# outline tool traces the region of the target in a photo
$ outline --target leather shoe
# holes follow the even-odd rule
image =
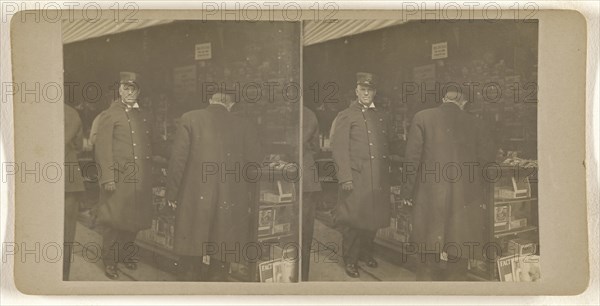
[[[125,263],[125,267],[130,270],[136,270],[137,268],[138,267],[136,262],[127,262],[129,263]]]
[[[360,260],[365,262],[366,266],[373,268],[379,267],[378,266],[378,262],[372,257],[364,257],[366,258],[361,258]]]
[[[346,264],[345,267],[345,271],[348,276],[354,278],[358,278],[360,275],[358,271],[357,266],[354,264]]]
[[[117,267],[114,265],[106,265],[105,268],[105,274],[109,279],[114,280],[118,278],[119,278],[119,273],[118,275]]]

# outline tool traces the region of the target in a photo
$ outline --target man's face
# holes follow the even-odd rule
[[[357,85],[356,92],[356,94],[360,103],[364,105],[368,106],[372,103],[374,98],[376,94],[376,90],[373,88],[366,86],[361,85]]]
[[[120,85],[119,89],[119,93],[121,97],[123,102],[130,104],[133,104],[137,101],[140,91],[138,84],[124,83]]]

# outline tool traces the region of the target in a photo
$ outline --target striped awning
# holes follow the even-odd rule
[[[375,30],[403,23],[405,21],[399,20],[335,20],[331,21],[304,21],[304,38],[303,45],[307,46],[361,33]],[[100,19],[93,23],[85,20],[63,20],[62,24],[63,28],[63,44],[75,42],[97,37],[149,27],[173,22],[175,20],[137,20],[131,23],[121,22],[116,22],[110,19]]]

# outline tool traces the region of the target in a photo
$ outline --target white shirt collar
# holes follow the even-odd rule
[[[377,107],[375,105],[373,101],[368,107],[363,105],[363,104],[359,102],[359,103],[363,108],[368,109],[366,108],[373,109]]]
[[[133,106],[131,106],[121,100],[121,103],[123,103],[127,109],[139,109],[139,105],[136,101]]]

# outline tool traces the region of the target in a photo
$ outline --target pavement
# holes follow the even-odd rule
[[[76,241],[79,245],[74,249],[74,258],[71,264],[70,280],[75,281],[112,281],[104,275],[104,266],[99,254],[102,243],[102,238],[100,234],[78,222],[76,232]],[[122,265],[117,265],[120,272],[120,277],[116,281],[175,281],[176,279],[174,274],[165,271],[157,268],[146,261],[139,261],[137,270],[133,271],[127,269]]]
[[[329,227],[319,220],[315,220],[315,227],[309,281],[415,281],[415,274],[405,268],[389,262],[375,254],[375,258],[380,266],[376,268],[370,268],[359,262],[360,278],[350,278],[345,274],[341,252],[341,234],[336,230]],[[100,234],[78,222],[76,234],[76,240],[80,245],[74,249],[74,260],[71,265],[70,281],[112,281],[104,275],[104,267],[99,255],[102,238]],[[144,259],[138,263],[138,269],[134,271],[128,270],[123,266],[119,264],[120,276],[116,281],[177,281],[174,274],[158,268],[151,259]]]
[[[360,278],[352,278],[346,275],[343,260],[341,256],[342,235],[336,230],[326,225],[317,219],[315,223],[311,260],[309,274],[309,281],[358,281],[362,282],[375,281],[416,281],[416,275],[412,272],[402,267],[387,261],[376,253],[373,255],[380,265],[376,268],[371,268],[359,262]]]

